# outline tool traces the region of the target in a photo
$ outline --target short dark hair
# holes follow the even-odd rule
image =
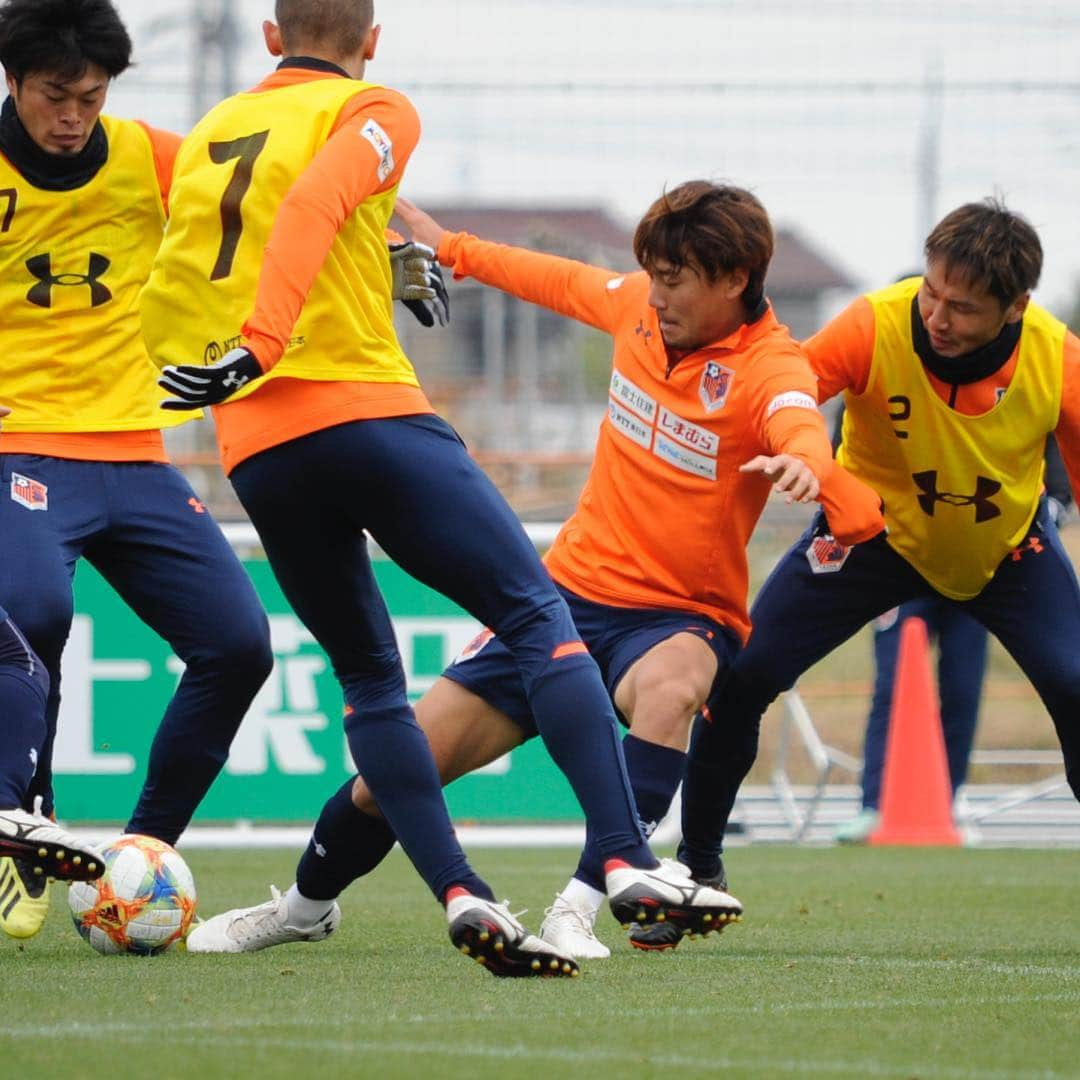
[[[1041,273],[1043,256],[1041,243],[1035,229],[1024,217],[1009,210],[1001,200],[991,197],[976,203],[965,204],[952,211],[936,225],[926,240],[924,251],[928,262],[941,262],[947,275],[959,274],[969,283],[983,288],[997,299],[1005,308],[1036,287]]]
[[[374,22],[374,0],[276,0],[275,16],[286,52],[298,46],[314,44],[328,45],[341,55],[349,55],[357,51]]]
[[[100,66],[113,79],[131,65],[132,42],[120,16],[109,0],[5,0],[0,6],[0,64],[20,85],[28,75],[41,72],[54,73],[64,82],[81,79],[91,63]]]
[[[748,304],[757,304],[764,292],[764,283],[774,246],[773,230],[766,210],[753,194],[739,187],[698,180],[684,183],[663,195],[652,204],[636,228],[633,245],[637,261],[649,273],[661,259],[678,270],[689,264],[701,270],[709,281],[716,281],[724,273],[744,268],[750,276],[742,298]]]

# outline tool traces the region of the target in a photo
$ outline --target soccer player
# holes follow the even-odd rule
[[[0,810],[24,813],[39,802],[46,815],[53,809],[51,758],[60,697],[60,658],[73,618],[72,579],[79,559],[86,557],[145,622],[166,639],[187,666],[152,743],[147,780],[127,829],[174,843],[225,761],[233,735],[272,664],[267,620],[248,577],[215,523],[178,470],[168,464],[161,431],[183,418],[159,410],[160,392],[143,342],[136,303],[162,235],[176,136],[101,114],[110,81],[128,67],[132,43],[109,0],[8,0],[0,6],[0,57],[10,95],[0,111],[0,385],[13,411],[0,437],[0,599],[45,667],[34,693],[49,691],[43,725],[26,727],[13,710],[0,710]],[[27,937],[39,930],[49,905],[34,859],[17,858],[0,863],[0,927],[11,936]],[[37,766],[28,776],[28,742]],[[25,643],[7,638],[17,654]]]
[[[647,834],[666,812],[682,774],[690,720],[730,664],[748,631],[746,542],[773,484],[794,500],[816,497],[820,483],[842,497],[830,499],[830,520],[849,541],[865,539],[884,528],[876,493],[833,469],[831,446],[814,398],[814,381],[804,358],[765,300],[764,281],[774,242],[768,215],[753,194],[735,187],[691,181],[657,200],[638,226],[634,249],[643,270],[627,275],[447,232],[400,197],[397,210],[418,240],[432,247],[459,278],[467,275],[613,333],[615,349],[608,418],[601,427],[595,461],[579,505],[548,554],[547,565],[620,713],[631,725],[623,747],[640,819]],[[486,763],[537,733],[537,715],[507,642],[487,630],[424,696],[416,709],[445,783]],[[337,810],[322,816],[300,865],[296,890],[329,903],[349,881],[372,868],[393,845],[393,831],[374,816],[379,811],[362,781],[357,781],[349,811],[358,823],[349,849],[328,844]],[[603,858],[592,832],[575,875],[550,908],[540,936],[564,956],[605,957],[609,950],[595,937],[594,924],[605,890]],[[246,936],[247,925],[229,912],[196,933]],[[716,919],[690,927],[703,932],[724,925]],[[323,881],[309,871],[314,862],[322,868]]]
[[[383,238],[402,174],[420,133],[415,110],[402,94],[360,80],[380,38],[369,0],[277,1],[276,22],[263,24],[268,51],[285,59],[263,83],[218,105],[194,128],[178,154],[168,229],[141,302],[144,328],[173,409],[214,404],[222,461],[292,607],[327,651],[344,692],[346,735],[356,764],[414,865],[446,911],[451,939],[499,975],[575,974],[577,965],[528,933],[469,866],[453,834],[430,749],[407,701],[404,674],[388,613],[375,585],[364,538],[365,528],[405,570],[458,602],[501,635],[512,651],[545,743],[568,777],[585,811],[605,861],[606,891],[616,914],[675,919],[687,925],[738,913],[738,902],[721,890],[690,884],[681,869],[657,863],[641,833],[626,778],[613,713],[597,669],[521,526],[448,425],[434,414],[392,329],[389,264]],[[322,819],[331,822],[310,855],[312,886],[244,913],[235,938],[205,927],[188,942],[191,951],[233,951],[325,936],[340,917],[323,873],[321,851],[354,846],[366,822],[351,800],[351,780],[330,801]]]
[[[914,598],[942,596],[995,633],[1034,685],[1056,725],[1072,790],[1080,797],[1080,589],[1042,495],[1047,435],[1055,434],[1074,494],[1080,480],[1080,340],[1030,298],[1043,266],[1040,240],[1030,223],[994,199],[954,209],[933,229],[925,243],[925,273],[858,299],[806,343],[821,402],[843,391],[846,409],[839,462],[883,495],[889,534],[849,550],[823,540],[826,525],[817,520],[781,560],[752,607],[753,634],[709,708],[713,718],[695,721],[683,799],[683,839],[678,855],[697,880],[712,880],[722,873],[722,838],[740,784],[755,758],[761,716],[771,701],[812,665],[880,613]]]

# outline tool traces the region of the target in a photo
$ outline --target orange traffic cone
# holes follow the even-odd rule
[[[887,739],[881,798],[881,824],[869,838],[869,843],[879,845],[959,845],[962,839],[952,820],[952,796],[937,694],[931,668],[926,623],[918,618],[908,618],[902,627]]]

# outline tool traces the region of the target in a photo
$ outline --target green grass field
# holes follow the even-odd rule
[[[472,1077],[595,1076],[862,1077],[1035,1080],[1080,1076],[1080,853],[1069,851],[755,848],[736,849],[728,858],[733,890],[748,907],[744,923],[664,955],[631,950],[614,920],[604,915],[600,934],[615,952],[611,960],[589,962],[578,980],[497,980],[451,949],[442,916],[400,853],[345,896],[342,929],[324,943],[287,946],[243,956],[100,957],[79,940],[67,916],[65,890],[54,886],[53,910],[43,933],[23,945],[0,938],[0,1077],[20,1077]],[[296,857],[290,852],[188,852],[197,879],[203,915],[268,898],[267,883],[290,884]],[[574,864],[572,851],[478,851],[473,860],[532,928]]]

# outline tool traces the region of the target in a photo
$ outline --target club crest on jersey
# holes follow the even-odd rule
[[[835,573],[840,570],[849,556],[851,548],[840,544],[832,535],[825,535],[813,539],[807,551],[807,558],[813,574]]]
[[[454,664],[460,663],[469,660],[478,654],[495,636],[492,630],[485,628],[479,633],[465,646],[454,660]]]
[[[699,389],[699,394],[706,411],[711,413],[723,407],[726,401],[734,374],[733,370],[725,367],[714,361],[706,362]]]
[[[48,490],[47,485],[17,473],[12,473],[10,497],[15,502],[33,511],[38,510],[46,511],[48,507]]]

